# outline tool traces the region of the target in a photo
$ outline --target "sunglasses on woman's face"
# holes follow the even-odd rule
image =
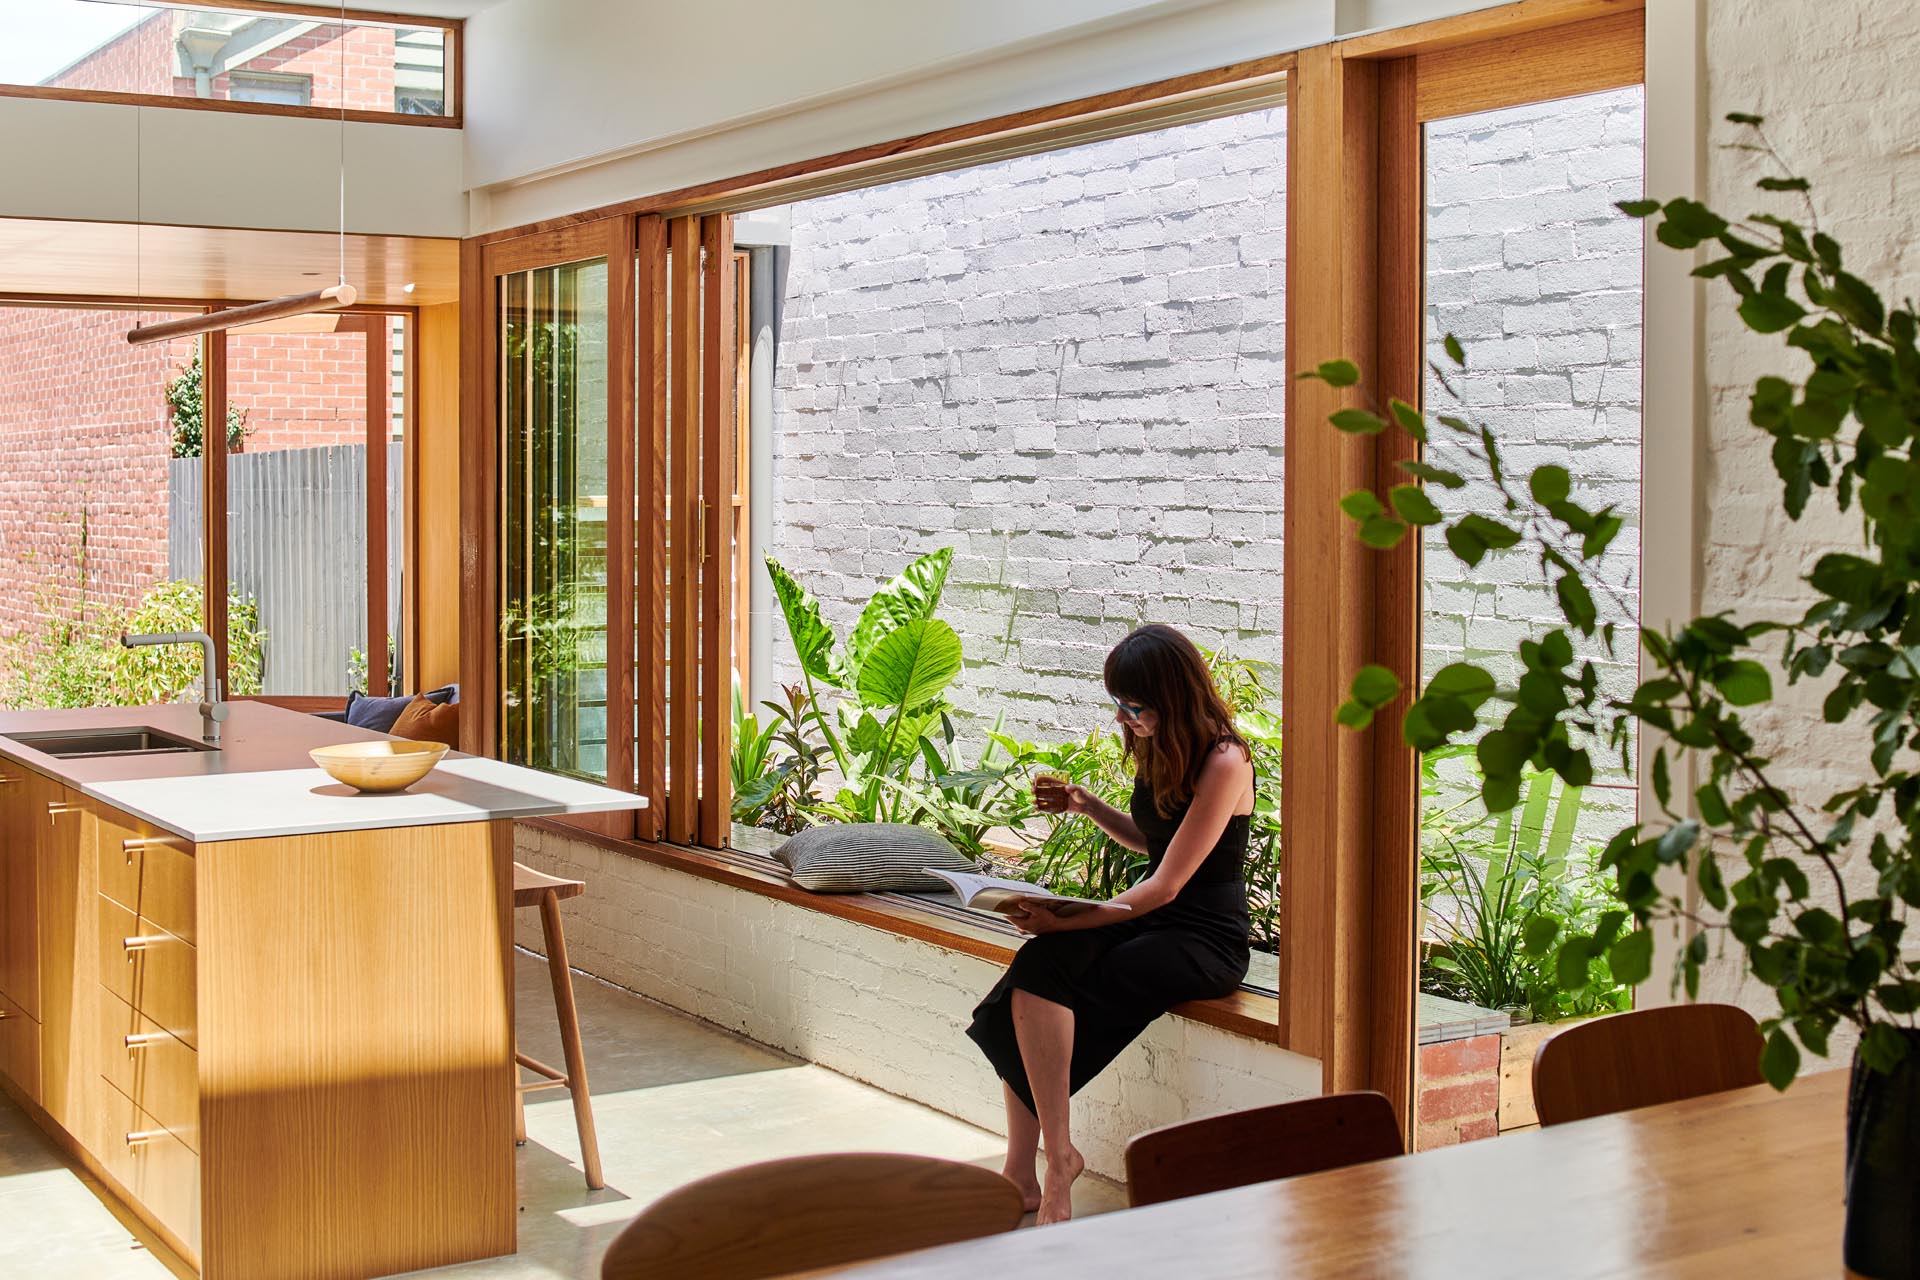
[[[1132,721],[1137,721],[1148,708],[1142,705],[1130,703],[1110,695],[1110,698],[1123,718]]]

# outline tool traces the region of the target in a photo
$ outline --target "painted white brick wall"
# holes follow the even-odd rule
[[[1005,1132],[999,1081],[965,1034],[973,1006],[998,977],[997,967],[970,956],[656,865],[555,833],[520,827],[516,857],[536,869],[585,881],[588,892],[562,906],[570,960],[574,967],[770,1045],[991,1130]],[[1319,1094],[1320,1064],[1276,1046],[1180,1017],[1163,1018],[1074,1101],[1075,1139],[1095,1172],[1122,1178],[1124,1144],[1137,1132],[1185,1119]],[[544,951],[536,914],[521,912],[516,941],[534,951]]]
[[[1602,578],[1619,589],[1618,602],[1597,594],[1602,619],[1621,625],[1620,660],[1607,662],[1598,643],[1577,643],[1579,655],[1599,660],[1603,693],[1626,698],[1634,687],[1640,544],[1642,228],[1614,205],[1643,195],[1644,93],[1638,87],[1437,121],[1427,130],[1427,359],[1446,370],[1460,409],[1430,377],[1429,412],[1452,412],[1492,428],[1511,467],[1523,471],[1552,462],[1570,470],[1578,497],[1591,508],[1613,504],[1626,522],[1601,565]],[[1509,555],[1467,571],[1435,532],[1427,538],[1423,639],[1426,676],[1455,660],[1488,663],[1508,681],[1518,677],[1517,643],[1565,622],[1535,560]],[[1596,759],[1598,785],[1584,794],[1578,835],[1600,844],[1635,816],[1634,781],[1614,764]],[[1448,516],[1475,510],[1497,515],[1500,499],[1490,482],[1455,490],[1430,486],[1429,494]],[[1474,473],[1457,438],[1439,427],[1427,452],[1430,462]],[[1456,370],[1441,344],[1450,332],[1467,347],[1468,368]]]
[[[1109,715],[1097,676],[1107,649],[1134,625],[1157,620],[1183,627],[1202,644],[1276,662],[1280,658],[1286,113],[1279,108],[813,200],[793,206],[793,244],[776,365],[773,552],[821,597],[832,620],[848,626],[873,588],[918,554],[952,544],[958,551],[945,614],[961,633],[968,666],[955,693],[964,712],[1007,715],[1008,730],[1028,737],[1078,736]],[[783,679],[796,676],[783,633],[774,646]]]
[[[1910,73],[1920,41],[1920,7],[1858,0],[1715,0],[1707,6],[1708,113],[1719,141],[1735,140],[1735,128],[1719,121],[1731,110],[1764,114],[1769,135],[1790,166],[1813,180],[1822,228],[1843,244],[1849,269],[1894,298],[1920,293],[1920,239],[1914,235],[1915,208],[1920,208],[1920,154],[1912,145],[1911,122],[1920,106],[1920,85]],[[1707,361],[1711,405],[1703,470],[1704,545],[1699,549],[1704,611],[1732,610],[1738,618],[1797,617],[1812,598],[1800,579],[1821,553],[1858,548],[1858,523],[1823,503],[1797,523],[1785,519],[1763,434],[1746,419],[1751,383],[1762,374],[1806,367],[1776,339],[1746,334],[1725,291],[1710,292]],[[1776,707],[1750,722],[1782,785],[1792,794],[1820,798],[1859,779],[1857,731],[1840,732],[1822,722],[1819,703],[1830,681],[1808,682],[1789,690],[1776,675]],[[1709,203],[1726,213],[1767,210],[1802,216],[1802,206],[1752,189],[1759,170],[1748,153],[1715,148],[1709,152]],[[1714,957],[1703,980],[1703,997],[1738,1001],[1758,1013],[1772,1010],[1771,994],[1747,979],[1738,947]],[[1841,865],[1851,890],[1869,890],[1876,881],[1861,838]],[[1836,1036],[1834,1061],[1843,1062],[1852,1042]]]

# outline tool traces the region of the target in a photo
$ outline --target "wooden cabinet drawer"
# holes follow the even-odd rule
[[[199,1156],[125,1095],[112,1088],[105,1088],[101,1148],[95,1154],[147,1216],[179,1238],[197,1256],[200,1252],[200,1179]]]
[[[41,1097],[41,1027],[15,1003],[0,995],[0,1072],[6,1075],[16,1087],[38,1103]]]
[[[98,960],[100,983],[110,992],[192,1047],[197,1047],[196,996],[196,948],[105,896],[97,898],[99,914]]]
[[[105,1080],[195,1151],[199,1150],[197,1052],[153,1021],[116,997],[103,993],[100,999],[98,1060]]]
[[[100,893],[187,942],[197,943],[195,912],[195,863],[190,844],[155,827],[103,806],[98,808],[95,828]]]

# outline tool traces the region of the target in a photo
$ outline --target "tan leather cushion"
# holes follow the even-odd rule
[[[457,749],[459,704],[436,704],[424,696],[416,696],[399,715],[389,732],[394,736],[413,740],[440,742]]]

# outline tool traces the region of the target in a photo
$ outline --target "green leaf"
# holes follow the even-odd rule
[[[1755,184],[1758,189],[1771,192],[1805,191],[1810,190],[1810,181],[1801,177],[1785,177],[1763,176]]]
[[[1784,293],[1770,292],[1762,290],[1742,300],[1738,308],[1738,313],[1747,326],[1757,333],[1770,334],[1785,330],[1806,316],[1806,309]]]
[[[1616,207],[1623,213],[1630,217],[1643,218],[1650,216],[1660,211],[1661,205],[1658,200],[1648,199],[1617,202]]]
[[[1677,824],[1661,835],[1656,846],[1656,856],[1660,862],[1667,864],[1676,862],[1694,847],[1700,832],[1699,822],[1688,820]]]
[[[1340,388],[1350,387],[1358,383],[1360,376],[1360,369],[1353,361],[1341,359],[1324,362],[1315,369],[1301,374],[1301,378],[1311,378],[1320,380],[1333,387]]]
[[[1800,1063],[1800,1051],[1783,1029],[1776,1027],[1768,1037],[1760,1061],[1761,1072],[1766,1081],[1778,1090],[1785,1090],[1797,1076]]]
[[[1877,564],[1856,556],[1836,553],[1822,556],[1807,579],[1817,591],[1851,605],[1862,606],[1869,604],[1880,587],[1881,569]]]
[[[1731,706],[1751,706],[1769,700],[1772,696],[1771,678],[1767,668],[1757,661],[1741,659],[1720,663],[1711,675],[1712,683]]]
[[[938,619],[918,619],[887,634],[876,644],[859,671],[857,693],[868,706],[890,707],[900,711],[917,707],[933,700],[958,676],[963,665],[960,639],[951,626]]]
[[[1728,122],[1748,126],[1760,126],[1764,121],[1764,116],[1743,112],[1728,112],[1725,117]]]
[[[1363,706],[1376,710],[1390,703],[1401,692],[1401,683],[1396,675],[1388,668],[1375,664],[1370,664],[1361,668],[1351,682],[1350,695],[1357,702]]]
[[[864,608],[845,646],[845,663],[848,675],[854,682],[869,653],[887,634],[913,621],[932,617],[938,606],[949,574],[954,553],[953,548],[946,547],[916,558],[888,583],[873,594]]]
[[[1586,937],[1575,936],[1567,941],[1561,948],[1556,958],[1555,975],[1562,990],[1572,992],[1583,990],[1590,982],[1589,964],[1596,953],[1592,940]]]
[[[1383,513],[1385,509],[1375,494],[1369,489],[1357,489],[1348,493],[1340,499],[1339,505],[1342,511],[1352,519],[1363,520]]]
[[[1404,521],[1385,515],[1374,515],[1362,520],[1358,535],[1363,544],[1377,550],[1388,550],[1399,545],[1410,529]]]
[[[1898,1029],[1884,1022],[1874,1022],[1863,1034],[1860,1044],[1861,1058],[1870,1068],[1884,1074],[1890,1072],[1908,1055],[1909,1045]]]
[[[800,667],[810,677],[836,687],[845,687],[833,668],[832,652],[836,637],[824,620],[819,602],[770,555],[765,561]]]
[[[1649,929],[1639,929],[1625,934],[1612,944],[1608,957],[1609,966],[1616,980],[1628,986],[1638,985],[1649,977],[1652,969],[1653,935]]]
[[[1571,484],[1569,474],[1565,468],[1555,465],[1542,465],[1534,470],[1530,478],[1530,490],[1535,500],[1543,506],[1548,507],[1566,500],[1570,494]]]
[[[1349,699],[1342,702],[1336,711],[1336,723],[1344,727],[1355,729],[1365,729],[1372,723],[1375,713],[1373,709],[1365,706],[1354,700]]]
[[[1469,513],[1447,529],[1445,537],[1450,549],[1470,567],[1476,567],[1489,551],[1510,548],[1518,543],[1520,536],[1519,531],[1475,513]]]
[[[1527,954],[1542,958],[1549,953],[1557,940],[1562,925],[1558,918],[1548,915],[1535,915],[1526,922],[1523,932],[1523,948]]]
[[[1391,398],[1389,402],[1389,409],[1396,422],[1410,435],[1418,441],[1425,442],[1428,437],[1424,418],[1419,411],[1409,404],[1397,398]]]
[[[1441,523],[1443,515],[1418,485],[1403,484],[1393,486],[1389,491],[1389,498],[1396,513],[1410,525],[1425,526]]]
[[[1465,479],[1459,473],[1414,460],[1401,460],[1397,464],[1403,471],[1417,479],[1451,489],[1459,489],[1465,486]]]
[[[1445,352],[1455,365],[1462,368],[1466,367],[1467,362],[1465,350],[1458,338],[1450,332],[1443,337],[1443,345]]]
[[[1329,420],[1337,429],[1350,434],[1375,435],[1385,430],[1386,422],[1374,413],[1358,408],[1346,408],[1331,413]]]
[[[1454,663],[1440,669],[1428,682],[1425,689],[1425,697],[1445,696],[1459,699],[1476,708],[1494,695],[1497,687],[1493,676],[1483,668],[1467,663]]]
[[[1591,636],[1594,632],[1597,620],[1597,610],[1590,593],[1584,582],[1575,573],[1569,572],[1562,575],[1555,584],[1556,596],[1563,615],[1567,621],[1584,635]]]

